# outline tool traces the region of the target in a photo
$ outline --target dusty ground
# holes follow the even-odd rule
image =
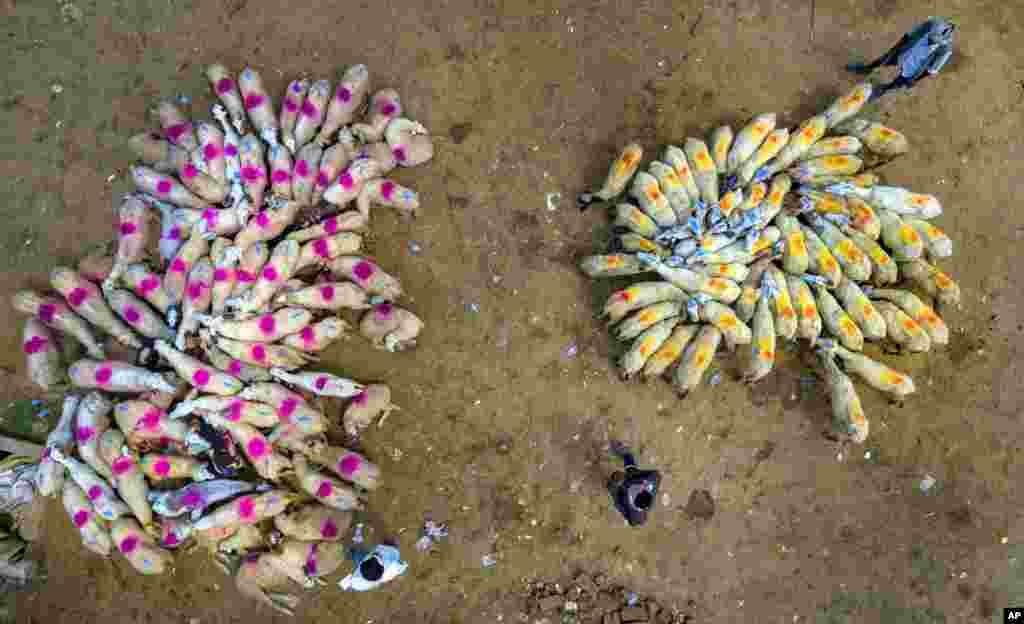
[[[401,275],[427,328],[419,351],[397,357],[353,347],[332,351],[329,363],[359,379],[387,379],[404,408],[365,444],[387,473],[387,486],[372,497],[374,536],[396,535],[412,568],[406,578],[368,596],[329,592],[304,604],[303,619],[338,622],[512,622],[524,608],[525,578],[571,578],[577,569],[600,573],[708,622],[994,622],[1008,603],[1024,604],[1024,517],[1019,509],[1024,381],[1020,360],[1024,297],[1011,281],[1024,223],[1015,201],[1019,188],[1024,6],[1005,2],[853,0],[592,3],[496,0],[356,3],[153,0],[4,0],[0,47],[7,69],[0,78],[2,178],[0,365],[19,373],[18,326],[6,302],[12,290],[39,281],[57,260],[76,257],[112,236],[111,205],[127,187],[120,177],[130,163],[124,137],[147,127],[146,108],[156,95],[193,94],[195,111],[210,104],[200,68],[211,61],[259,66],[276,94],[295,73],[333,77],[347,63],[368,62],[378,83],[398,87],[410,112],[438,135],[438,156],[429,167],[402,175],[426,198],[422,219],[410,226],[381,211],[376,217],[380,262]],[[726,362],[724,383],[678,403],[665,385],[624,385],[613,378],[610,340],[593,312],[606,286],[590,284],[574,269],[574,258],[599,246],[606,218],[596,210],[580,216],[570,197],[600,179],[616,147],[635,136],[650,148],[770,109],[795,124],[852,82],[840,69],[846,62],[881,52],[908,27],[930,14],[954,16],[961,22],[957,55],[939,79],[886,101],[880,115],[913,139],[913,154],[889,167],[888,179],[939,194],[947,209],[939,223],[954,235],[958,253],[944,266],[961,281],[966,305],[946,315],[956,332],[948,349],[897,363],[915,373],[920,392],[900,407],[864,390],[873,425],[870,462],[862,449],[844,456],[821,433],[827,411],[817,388],[799,389],[803,366],[795,361],[752,390],[737,385]],[[270,622],[276,617],[245,601],[203,557],[184,558],[172,579],[141,579],[122,563],[85,555],[57,503],[52,505],[45,548],[52,579],[43,591],[21,597],[18,622]],[[666,473],[664,505],[646,528],[629,531],[613,513],[601,484],[612,465],[602,450],[609,436],[625,439]],[[450,522],[452,536],[428,556],[411,547],[425,511]],[[693,519],[682,510],[695,487],[711,491],[718,509],[710,520]],[[926,472],[940,480],[939,493],[925,497],[915,487]],[[563,194],[557,210],[544,207],[549,192]],[[498,566],[482,570],[480,558],[495,552]],[[561,357],[570,343],[581,345],[578,357]]]

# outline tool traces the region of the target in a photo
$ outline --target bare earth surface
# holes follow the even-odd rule
[[[406,283],[413,309],[428,323],[419,350],[401,355],[377,354],[355,339],[327,355],[328,367],[363,380],[387,380],[403,408],[365,439],[365,450],[386,472],[385,486],[372,496],[371,540],[395,536],[411,566],[407,576],[372,594],[344,594],[333,587],[304,601],[299,619],[343,624],[560,621],[533,606],[525,579],[566,582],[583,570],[691,615],[694,622],[1000,622],[1003,606],[1024,603],[1024,517],[1021,513],[1022,443],[1024,297],[1012,278],[1022,266],[1020,192],[1024,4],[1000,1],[822,0],[701,2],[553,2],[524,0],[327,2],[232,0],[3,0],[0,158],[0,364],[6,372],[0,398],[21,398],[20,322],[8,305],[11,291],[42,282],[52,265],[78,257],[112,237],[112,206],[126,189],[127,136],[150,126],[145,109],[158,96],[190,94],[194,111],[206,112],[211,101],[200,68],[211,62],[259,67],[276,95],[295,74],[335,77],[348,63],[367,62],[377,84],[397,87],[409,112],[438,136],[433,163],[398,176],[424,197],[422,217],[411,225],[380,209],[374,216],[376,257]],[[613,284],[591,284],[575,269],[576,258],[602,246],[607,220],[600,209],[579,215],[571,197],[601,179],[618,146],[636,137],[649,149],[772,109],[794,125],[854,82],[842,65],[881,53],[909,27],[933,13],[959,19],[958,52],[941,77],[885,101],[877,116],[909,135],[913,152],[886,168],[887,180],[937,194],[947,210],[938,222],[956,241],[956,255],[944,265],[964,289],[964,307],[943,312],[955,332],[948,349],[889,361],[912,372],[920,391],[899,407],[866,388],[861,393],[873,425],[868,447],[843,450],[821,435],[829,413],[819,385],[799,382],[808,370],[792,353],[773,377],[751,389],[737,383],[730,359],[722,358],[723,381],[678,403],[666,384],[626,385],[616,379],[611,358],[617,350],[594,312]],[[18,623],[213,623],[286,621],[243,599],[201,552],[181,557],[174,576],[143,579],[117,558],[102,560],[85,552],[58,502],[52,502],[43,546],[51,580],[41,591],[19,595]],[[624,440],[665,473],[664,496],[648,527],[628,530],[612,509],[602,483],[614,466],[604,448],[610,436]],[[451,536],[427,555],[413,549],[425,512],[451,526]],[[710,519],[685,512],[692,490],[709,490],[716,506]],[[939,481],[929,496],[917,489],[925,473]],[[548,211],[545,194],[561,193],[561,204]],[[494,553],[498,565],[484,570],[480,557]]]

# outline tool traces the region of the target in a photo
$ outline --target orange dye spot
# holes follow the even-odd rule
[[[877,134],[881,137],[885,139],[891,138],[896,135],[895,131],[885,127],[877,127]]]
[[[805,304],[802,309],[803,309],[803,317],[808,320],[810,320],[814,318],[816,314],[816,309],[812,306],[808,304]]]
[[[811,127],[807,127],[800,133],[803,138],[807,141],[812,141],[815,139],[816,131]]]
[[[908,223],[900,227],[900,239],[907,245],[920,243],[920,238],[917,232]]]
[[[838,267],[835,259],[829,255],[824,255],[824,253],[820,261],[822,267],[827,273],[832,273],[838,270]]]
[[[727,329],[732,329],[736,328],[738,323],[738,319],[734,315],[730,314],[724,314],[720,316],[718,324],[720,328]]]
[[[840,248],[845,258],[851,262],[860,263],[863,259],[863,254],[853,243],[847,240],[843,240]]]
[[[920,332],[920,327],[913,319],[907,318],[902,323],[905,329],[909,332],[915,334]]]
[[[904,382],[904,377],[897,373],[890,371],[886,371],[883,375],[883,382],[887,384],[895,386],[902,385]]]
[[[695,365],[699,368],[703,368],[709,361],[709,356],[705,350],[700,350],[695,355]]]
[[[952,280],[942,272],[936,272],[934,275],[934,281],[937,287],[944,290],[949,288],[953,286]]]
[[[931,325],[939,324],[940,320],[939,318],[931,309],[927,309],[918,317],[927,323]]]
[[[649,311],[644,311],[637,317],[640,322],[645,324],[652,323],[656,320],[656,313]]]
[[[608,256],[606,259],[606,264],[607,268],[617,268],[623,265],[623,260],[621,256]]]
[[[782,193],[779,191],[773,191],[770,195],[770,201],[776,205],[782,201]]]
[[[696,159],[697,165],[699,170],[709,170],[714,165],[710,157],[710,156],[706,150],[703,150],[697,154]]]
[[[799,232],[795,232],[788,237],[789,253],[793,256],[802,257],[806,255],[806,247],[803,235]]]
[[[888,264],[891,260],[888,255],[881,250],[876,250],[873,256],[875,260],[879,265],[883,265]]]
[[[658,187],[654,185],[652,185],[646,188],[646,193],[648,197],[651,201],[656,201],[660,195],[660,191]]]
[[[713,278],[708,281],[708,287],[716,291],[720,291],[725,289],[729,286],[725,281],[717,278]]]
[[[785,319],[791,319],[795,318],[795,313],[794,309],[790,306],[785,306],[785,305],[781,307],[780,314]]]
[[[656,359],[663,360],[673,360],[678,357],[680,353],[679,349],[674,347],[664,348],[658,351],[654,356]]]
[[[929,225],[925,228],[930,238],[940,238],[944,236],[944,232],[933,226]]]
[[[641,356],[646,356],[650,353],[651,349],[651,345],[649,340],[645,340],[640,346],[638,350]]]
[[[759,136],[764,134],[768,132],[768,125],[761,122],[757,122],[759,123],[755,123],[752,129],[755,136]]]

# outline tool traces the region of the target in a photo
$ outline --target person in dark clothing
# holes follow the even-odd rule
[[[913,30],[903,35],[899,42],[878,59],[870,63],[860,63],[848,65],[847,69],[855,73],[868,74],[880,67],[893,66],[898,67],[898,75],[892,82],[876,87],[871,96],[872,100],[878,99],[888,91],[898,88],[910,88],[925,77],[936,75],[946,64],[953,54],[953,40],[957,25],[948,20],[932,17],[919,25]]]
[[[608,488],[616,508],[623,516],[630,526],[642,526],[646,522],[648,513],[654,509],[661,476],[657,470],[638,470],[633,453],[620,443],[612,442],[611,451],[623,460],[625,469],[614,473],[609,480]]]

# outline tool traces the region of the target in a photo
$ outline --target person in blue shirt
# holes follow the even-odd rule
[[[616,508],[623,516],[630,526],[642,526],[646,522],[648,514],[655,507],[658,488],[660,484],[661,474],[656,470],[641,470],[637,468],[635,457],[632,452],[619,442],[611,442],[611,452],[623,460],[625,470],[615,472],[609,480],[608,489]]]
[[[339,588],[348,591],[367,591],[375,588],[403,574],[408,569],[408,564],[401,559],[399,550],[392,545],[382,543],[369,552],[353,548],[349,550],[349,555],[355,564],[355,568],[353,572],[339,581]]]
[[[929,76],[936,75],[946,64],[953,54],[953,41],[956,25],[947,19],[931,17],[903,36],[897,44],[875,61],[865,64],[860,63],[848,65],[847,70],[862,74],[869,74],[879,67],[888,66],[897,66],[899,75],[892,81],[873,90],[871,100],[877,99],[890,90],[898,88],[910,88],[919,81]]]

